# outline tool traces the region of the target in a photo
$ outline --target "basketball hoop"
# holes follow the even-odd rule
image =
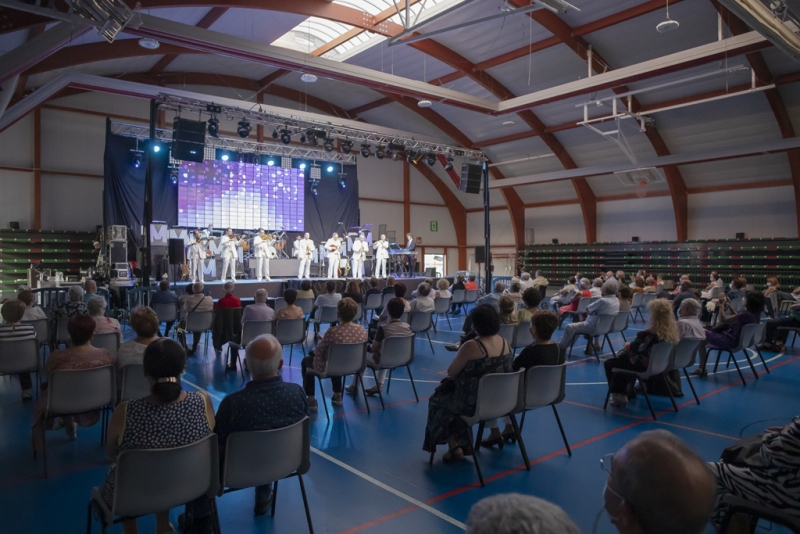
[[[636,188],[636,193],[637,197],[642,198],[646,197],[648,189],[648,185],[646,181],[641,181]]]

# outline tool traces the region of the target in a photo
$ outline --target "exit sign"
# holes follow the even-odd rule
[[[430,221],[430,231],[433,232],[438,232],[438,222],[436,221]]]

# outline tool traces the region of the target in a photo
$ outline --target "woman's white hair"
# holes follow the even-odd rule
[[[83,300],[85,292],[83,288],[77,285],[69,286],[68,295],[70,302],[80,302]]]
[[[533,496],[514,493],[500,494],[482,499],[471,508],[467,521],[466,534],[580,534],[580,530],[563,510],[558,506],[542,499]]]
[[[102,315],[102,313],[106,306],[105,299],[101,296],[91,298],[87,303],[86,303],[89,315],[94,316]]]

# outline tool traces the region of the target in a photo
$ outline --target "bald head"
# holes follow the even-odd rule
[[[266,303],[268,297],[267,290],[263,288],[259,288],[255,293],[254,299],[256,303]]]
[[[95,281],[90,279],[86,281],[85,286],[85,292],[88,294],[93,294],[97,293],[97,285]]]
[[[202,283],[198,282],[192,285],[192,290],[193,294],[203,294],[204,290],[204,286]]]
[[[264,380],[276,376],[283,363],[282,357],[282,347],[275,336],[268,334],[262,334],[248,344],[246,350],[246,361],[253,380]]]
[[[232,282],[226,282],[223,287],[225,293],[228,294],[232,294],[234,290],[234,283]]]
[[[655,430],[643,433],[628,443],[614,455],[608,482],[609,487],[623,497],[625,502],[614,510],[607,497],[606,505],[613,520],[621,534],[644,532],[648,534],[667,534],[679,532],[683,534],[700,534],[708,524],[716,493],[713,477],[704,460],[700,457],[681,439],[665,430]]]

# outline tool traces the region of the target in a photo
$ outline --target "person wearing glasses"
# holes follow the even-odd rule
[[[646,431],[623,446],[618,452],[601,457],[601,467],[608,473],[603,492],[604,508],[620,534],[678,533],[685,534],[699,534],[705,531],[710,519],[716,496],[716,490],[712,474],[705,461],[677,436],[665,430]]]

